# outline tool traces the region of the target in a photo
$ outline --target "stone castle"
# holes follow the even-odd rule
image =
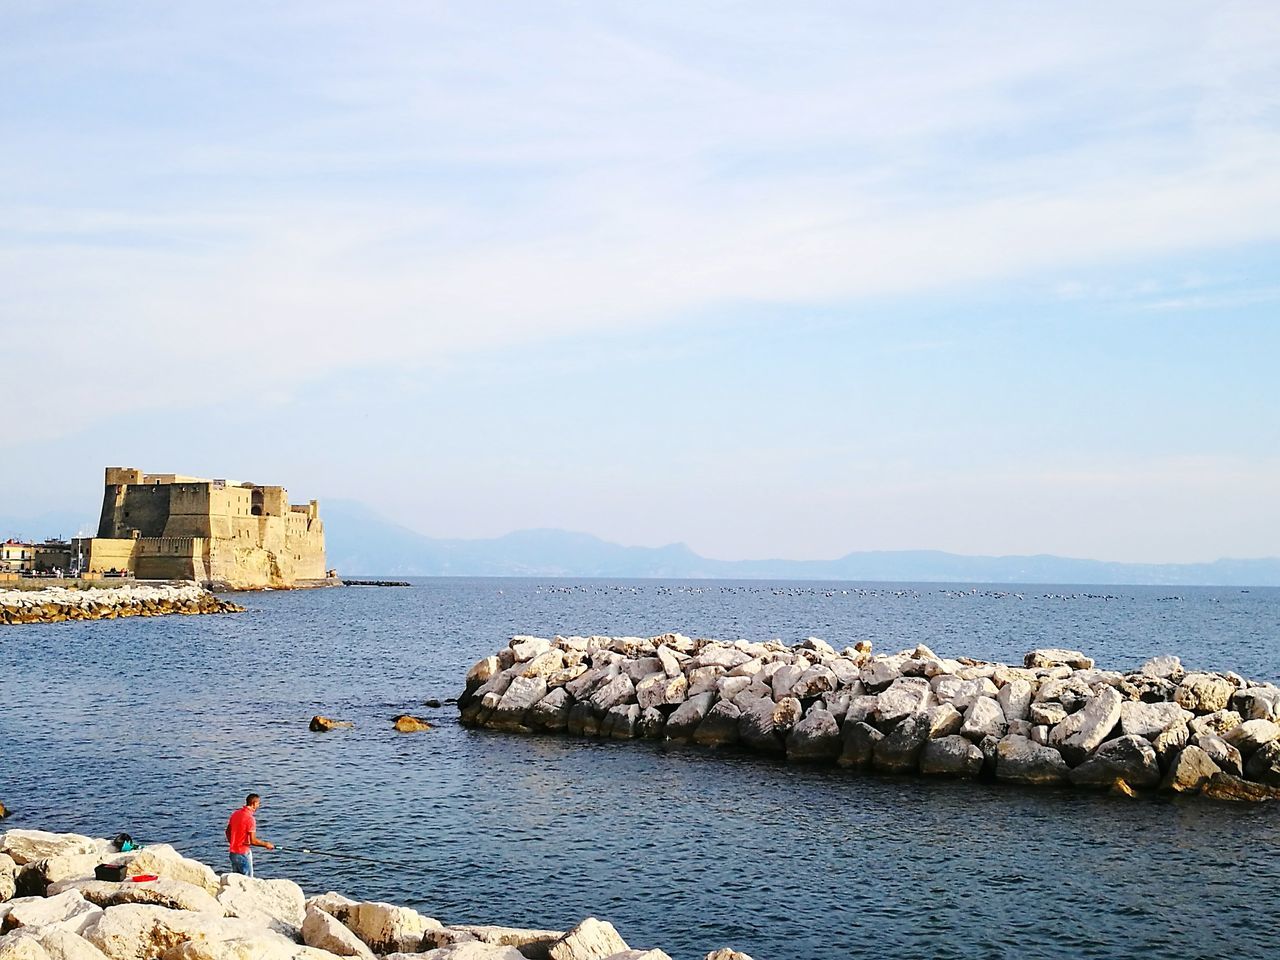
[[[194,478],[170,474],[146,474],[133,468],[107,467],[105,475],[105,492],[97,537],[73,541],[73,549],[85,574],[92,575],[118,571],[143,579],[179,579],[226,585],[233,588],[292,587],[326,579],[324,532],[316,499],[305,505],[290,505],[285,487]]]

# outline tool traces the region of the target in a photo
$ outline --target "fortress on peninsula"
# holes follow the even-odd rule
[[[285,487],[195,478],[170,474],[146,474],[133,468],[107,467],[105,473],[105,490],[97,537],[73,541],[73,548],[85,573],[126,572],[140,579],[181,579],[247,589],[303,586],[326,578],[324,531],[316,499],[304,505],[290,505]]]

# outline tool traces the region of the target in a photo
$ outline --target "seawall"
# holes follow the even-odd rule
[[[194,584],[168,585],[129,585],[83,589],[52,587],[39,590],[0,590],[0,625],[65,622],[71,620],[96,620],[138,616],[158,616],[170,614],[205,614],[242,612],[244,608],[215,596]]]
[[[106,839],[15,828],[0,835],[0,957],[28,960],[247,960],[339,960],[343,958],[398,960],[671,960],[661,949],[632,950],[611,923],[588,917],[567,931],[484,925],[450,925],[408,907],[375,901],[358,901],[332,891],[309,897],[289,879],[264,879],[222,874],[160,842],[124,853]],[[707,955],[706,960],[752,960],[748,955],[723,948]],[[280,853],[259,856],[260,868]]]
[[[1081,652],[1051,649],[1028,652],[1022,666],[939,656],[924,645],[889,655],[873,655],[867,641],[839,652],[815,637],[790,648],[779,642],[715,641],[670,634],[658,637],[513,637],[507,648],[471,667],[459,703],[463,725],[519,732],[687,741],[713,748],[734,747],[802,762],[831,763],[850,769],[1110,789],[1132,796],[1158,792],[1252,801],[1280,799],[1280,687],[1227,672],[1188,671],[1176,656],[1156,657],[1134,672],[1103,670]]]

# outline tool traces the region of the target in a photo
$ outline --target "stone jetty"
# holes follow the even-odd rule
[[[82,589],[55,587],[38,590],[0,590],[0,625],[110,619],[135,616],[158,616],[170,614],[206,614],[242,612],[243,607],[220,598],[193,584],[155,585],[130,584],[113,587]]]
[[[459,703],[463,725],[503,730],[624,739],[639,738],[687,741],[709,747],[736,747],[797,761],[835,763],[845,768],[1114,790],[1127,795],[1159,792],[1246,801],[1280,799],[1280,687],[1228,673],[1187,670],[1177,656],[1160,656],[1129,672],[1101,669],[1078,650],[1042,649],[1029,652],[1021,666],[940,656],[924,645],[889,655],[874,655],[866,640],[839,652],[815,637],[790,647],[778,642],[722,642],[670,634],[657,637],[513,637],[506,648],[471,667]]]
[[[588,917],[566,932],[485,925],[451,925],[407,907],[383,902],[354,900],[333,891],[309,897],[289,879],[260,879],[216,872],[207,865],[184,856],[165,843],[122,854],[106,839],[13,828],[0,838],[0,960],[338,960],[342,958],[397,960],[671,960],[661,949],[631,949],[611,923]],[[724,948],[707,955],[707,960],[752,960],[747,955]],[[105,864],[124,879],[97,879]]]

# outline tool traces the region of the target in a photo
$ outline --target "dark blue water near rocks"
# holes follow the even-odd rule
[[[1280,590],[1041,587],[975,589],[914,585],[604,582],[471,579],[421,581],[410,589],[372,588],[246,595],[247,614],[0,627],[0,799],[18,812],[7,824],[168,841],[223,870],[224,819],[250,789],[265,794],[259,832],[289,847],[307,846],[377,858],[382,865],[281,852],[258,854],[259,873],[294,877],[307,889],[408,903],[447,922],[492,922],[563,929],[589,913],[612,920],[632,945],[663,947],[680,960],[729,944],[763,959],[841,957],[1142,957],[1171,951],[1183,957],[1271,956],[1280,919],[1280,807],[1243,807],[1199,801],[1135,802],[1087,793],[887,778],[651,743],[592,742],[464,730],[452,708],[428,709],[421,701],[457,694],[465,669],[517,633],[684,634],[793,641],[817,634],[839,647],[865,637],[881,652],[925,642],[942,654],[1014,660],[1036,645],[1081,647],[1105,666],[1132,668],[1151,655],[1175,651],[1191,664],[1280,680]],[[438,721],[432,732],[398,736],[389,721],[406,710]],[[356,729],[324,735],[307,732],[308,717],[319,712],[355,721]]]

